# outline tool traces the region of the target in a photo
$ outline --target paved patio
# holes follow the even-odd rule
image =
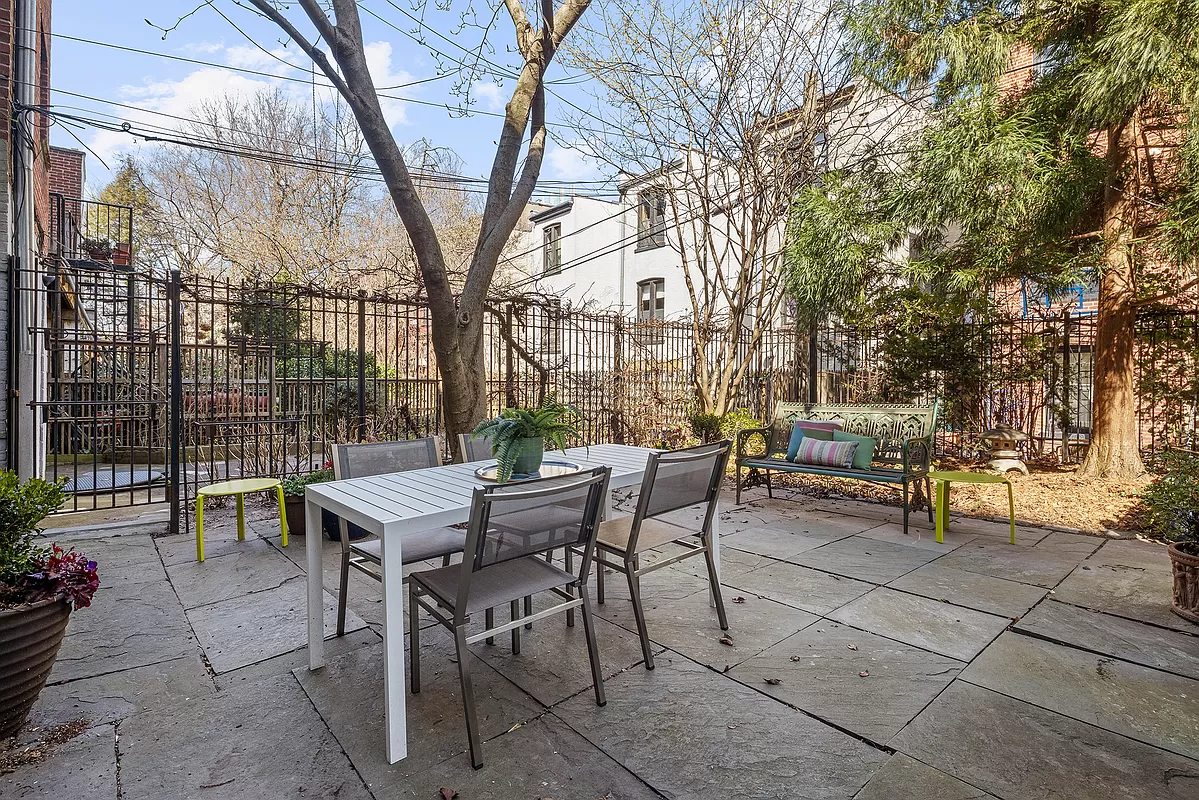
[[[54,673],[14,754],[60,725],[86,720],[78,735],[0,779],[0,797],[179,798],[438,798],[444,786],[462,798],[620,800],[627,798],[857,798],[861,800],[1000,798],[1199,798],[1199,630],[1169,612],[1170,571],[1163,547],[1035,529],[1019,529],[1017,546],[1007,544],[1007,526],[979,520],[955,519],[945,544],[902,534],[898,509],[807,498],[766,500],[753,491],[744,507],[725,497],[723,574],[733,644],[723,643],[699,573],[689,564],[664,569],[643,581],[651,633],[661,649],[655,672],[643,670],[626,592],[613,575],[598,631],[609,705],[594,706],[581,630],[551,619],[526,632],[519,657],[510,654],[506,636],[472,649],[477,701],[485,737],[483,770],[470,769],[450,639],[437,627],[424,634],[423,691],[409,698],[410,758],[390,767],[383,757],[379,587],[368,578],[352,575],[350,633],[330,644],[330,666],[315,674],[305,670],[304,538],[280,549],[273,517],[252,524],[255,537],[238,544],[230,510],[208,514],[206,563],[198,565],[188,536],[152,538],[144,528],[74,543],[100,561],[103,585],[91,609],[74,615]],[[326,588],[336,591],[335,544],[328,543]],[[332,630],[334,594],[329,593],[326,626]]]

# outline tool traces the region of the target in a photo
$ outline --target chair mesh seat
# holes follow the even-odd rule
[[[699,532],[697,529],[689,529],[668,523],[658,519],[648,518],[642,521],[637,542],[638,551],[649,550],[680,539],[697,536]],[[599,529],[597,543],[622,551],[627,551],[634,516],[632,515],[601,522]]]
[[[465,531],[452,528],[439,528],[405,536],[401,543],[402,560],[405,565],[455,554],[463,550],[466,538]],[[377,538],[363,542],[351,542],[350,549],[353,554],[365,557],[377,563],[381,561],[381,543]]]
[[[474,573],[471,578],[469,603],[465,613],[471,613],[489,608],[504,606],[511,602],[542,591],[575,583],[578,577],[534,556],[528,556],[491,565]],[[410,578],[435,597],[441,605],[452,610],[457,598],[459,582],[463,571],[460,564],[414,573]]]

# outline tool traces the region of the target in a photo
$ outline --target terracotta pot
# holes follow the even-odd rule
[[[1172,562],[1173,578],[1173,593],[1172,610],[1181,617],[1199,625],[1199,557],[1182,551],[1177,543],[1169,545],[1168,550]]]
[[[24,724],[28,713],[41,691],[49,675],[65,633],[71,609],[70,603],[64,599],[51,599],[13,609],[0,611],[0,739],[14,736]]]

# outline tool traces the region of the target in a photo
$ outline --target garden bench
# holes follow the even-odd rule
[[[938,405],[926,406],[901,404],[881,405],[821,404],[784,402],[778,404],[768,426],[739,430],[736,441],[736,500],[740,504],[743,470],[764,472],[768,496],[773,497],[770,472],[800,473],[900,485],[903,491],[904,533],[908,531],[909,487],[925,486],[925,498],[931,497],[928,475],[930,468]],[[874,438],[878,442],[870,469],[845,468],[796,463],[785,460],[789,441],[795,420],[837,421],[845,432]],[[755,436],[765,438],[765,450],[756,454],[747,453],[747,444]],[[929,521],[933,521],[932,506],[929,502]]]

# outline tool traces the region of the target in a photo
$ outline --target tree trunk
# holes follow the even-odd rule
[[[1118,142],[1123,132],[1109,132],[1107,153],[1112,181],[1105,193],[1104,270],[1101,278],[1094,350],[1092,429],[1090,446],[1078,472],[1080,476],[1124,479],[1138,476],[1146,472],[1140,455],[1135,382],[1135,330],[1136,315],[1134,266],[1132,244],[1135,234],[1135,206],[1117,183],[1118,168],[1122,165],[1121,151],[1126,151]]]
[[[483,320],[468,319],[464,325],[459,321],[439,319],[433,316],[431,324],[435,358],[442,381],[442,408],[445,416],[446,436],[454,458],[461,456],[457,435],[471,433],[478,422],[486,417],[488,406],[486,386],[486,356],[483,345]]]

